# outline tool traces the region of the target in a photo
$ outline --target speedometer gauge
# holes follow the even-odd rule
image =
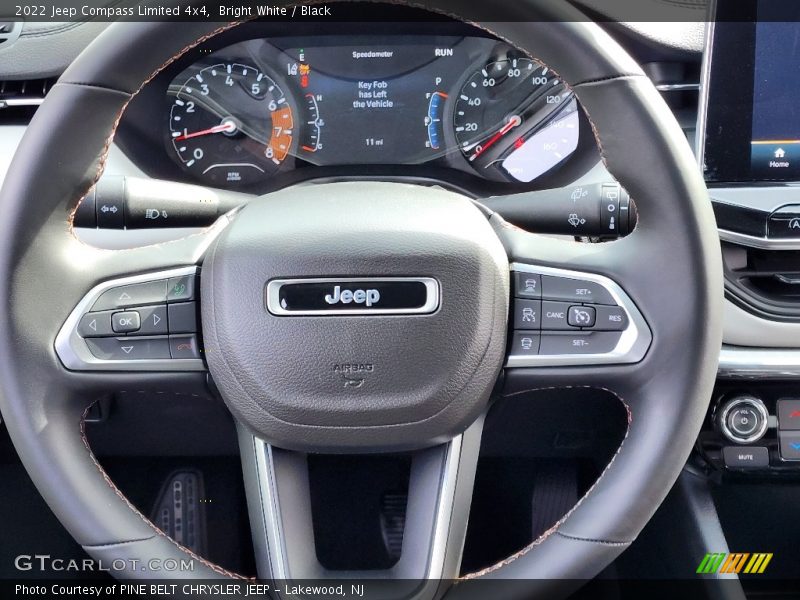
[[[528,58],[506,56],[492,61],[468,77],[461,89],[455,103],[453,127],[459,148],[469,163],[484,175],[502,179],[517,179],[518,170],[503,169],[504,159],[571,104],[572,93],[555,74],[546,67]],[[535,165],[526,170],[526,179],[529,174],[536,171]],[[574,131],[576,147],[578,131]]]
[[[189,77],[172,83],[167,94],[172,97],[169,115],[169,144],[184,168],[198,178],[217,184],[231,185],[252,183],[277,170],[290,151],[293,138],[293,113],[284,93],[274,80],[254,67],[237,63],[221,63],[195,70]]]

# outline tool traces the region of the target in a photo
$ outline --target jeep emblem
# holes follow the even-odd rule
[[[336,285],[332,293],[325,295],[325,301],[329,304],[333,305],[338,303],[347,304],[354,302],[358,304],[365,304],[368,308],[379,302],[380,298],[380,292],[376,289],[360,289],[352,290],[348,289],[342,290],[340,285]]]
[[[279,279],[268,281],[266,288],[266,308],[272,314],[278,316],[315,316],[424,314],[434,313],[439,307],[440,291],[438,280],[428,277],[394,277],[372,278]]]

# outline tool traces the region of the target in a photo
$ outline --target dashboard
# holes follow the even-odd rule
[[[269,35],[256,23],[234,39],[225,39],[214,47],[202,47],[161,76],[132,104],[120,130],[120,143],[150,175],[228,189],[263,192],[306,179],[341,176],[398,175],[459,180],[462,186],[510,192],[551,185],[558,177],[573,178],[579,159],[595,146],[576,98],[555,73],[503,42],[479,34],[467,26],[439,26],[436,34],[424,31],[381,33],[379,23],[355,27],[353,35],[332,35],[319,32],[293,36]]]

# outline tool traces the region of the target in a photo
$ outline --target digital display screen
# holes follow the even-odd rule
[[[447,37],[429,38],[423,43],[403,43],[380,41],[362,45],[342,45],[341,40],[332,37],[329,44],[308,46],[283,49],[288,58],[285,64],[287,75],[304,70],[291,79],[299,85],[306,102],[317,102],[327,116],[311,161],[321,164],[415,163],[429,159],[433,145],[445,146],[431,139],[424,118],[431,111],[431,118],[440,122],[444,119],[443,105],[430,100],[449,96],[450,89],[470,66],[475,56],[490,50],[494,42],[488,39]]]
[[[775,180],[800,180],[800,90],[800,11],[800,7],[791,3],[763,0],[759,3],[755,37],[754,82],[753,95],[752,136],[750,150],[752,174],[754,179]],[[786,18],[788,21],[775,21],[775,17]]]
[[[739,2],[718,2],[709,74],[704,91],[706,95],[705,143],[703,149],[703,167],[706,180],[713,183],[735,183],[800,181],[800,58],[800,4],[778,0],[743,0]]]

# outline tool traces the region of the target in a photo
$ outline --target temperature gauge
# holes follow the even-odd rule
[[[305,112],[306,118],[300,147],[303,151],[310,152],[316,152],[322,148],[321,131],[324,126],[324,121],[320,115],[318,100],[318,96],[312,93],[306,93],[304,97],[305,103]]]

